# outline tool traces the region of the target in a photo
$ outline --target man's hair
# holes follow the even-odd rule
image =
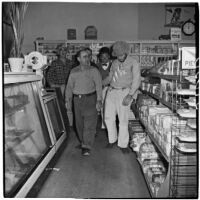
[[[90,51],[92,55],[92,50],[88,47],[84,48],[85,51]]]
[[[80,56],[82,52],[86,52],[87,50],[85,47],[84,49],[80,49],[77,53],[76,56],[77,58],[80,57]]]
[[[118,41],[114,43],[112,47],[112,55],[117,57],[118,56],[122,56],[120,55],[127,54],[128,56],[129,52],[129,44],[127,42],[123,41]]]
[[[108,54],[110,57],[110,49],[107,47],[102,47],[99,51],[99,56],[101,56],[103,54]]]

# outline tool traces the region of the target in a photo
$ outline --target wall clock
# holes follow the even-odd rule
[[[185,35],[190,36],[194,34],[195,32],[195,23],[191,21],[191,19],[190,19],[186,21],[185,21],[182,26],[182,31]]]

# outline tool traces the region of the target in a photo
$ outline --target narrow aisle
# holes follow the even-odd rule
[[[150,198],[150,196],[145,181],[134,153],[124,154],[115,146],[113,149],[109,149],[105,148],[107,140],[104,130],[97,135],[93,149],[89,157],[85,157],[81,155],[81,150],[74,147],[78,144],[74,131],[73,132],[67,147],[63,152],[58,161],[54,167],[61,169],[58,171],[53,171],[48,177],[37,196],[39,198],[114,198]]]

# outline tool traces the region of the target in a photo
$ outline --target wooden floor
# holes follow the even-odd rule
[[[150,196],[146,184],[139,165],[136,159],[134,151],[128,154],[123,154],[117,146],[112,149],[105,148],[107,141],[107,137],[106,132],[102,131],[97,135],[90,157],[82,157],[80,149],[74,147],[79,143],[73,131],[71,134],[68,143],[53,166],[57,170],[45,171],[49,173],[47,177],[44,173],[43,177],[46,176],[43,181],[39,180],[27,197],[50,198],[150,198]]]

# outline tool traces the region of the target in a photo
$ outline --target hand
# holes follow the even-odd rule
[[[122,105],[127,106],[131,103],[132,99],[132,96],[129,94],[125,96],[123,100]]]
[[[101,100],[97,100],[96,107],[97,111],[100,112],[102,107],[102,101]]]
[[[71,99],[67,99],[65,103],[66,109],[69,111],[73,110],[72,109],[72,100]]]

